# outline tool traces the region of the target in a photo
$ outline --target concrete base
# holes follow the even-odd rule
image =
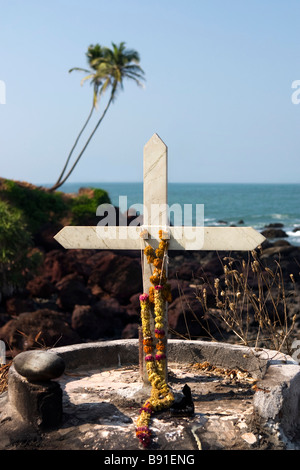
[[[253,398],[253,409],[256,416],[266,426],[280,433],[283,439],[288,441],[293,439],[300,424],[300,365],[290,357],[271,350],[256,350],[247,347],[223,343],[199,341],[169,340],[168,345],[169,362],[184,364],[198,363],[207,361],[212,365],[228,369],[233,368],[249,372],[253,377],[257,378],[256,391]],[[106,369],[134,364],[138,364],[138,340],[117,340],[113,341],[88,343],[56,348],[48,351],[59,356],[64,360],[67,372],[75,369]],[[53,421],[58,423],[61,412],[61,399],[57,388],[58,384],[54,382],[45,390],[42,385],[30,384],[16,372],[12,365],[9,375],[9,402],[18,410],[22,417],[38,424],[49,424],[53,412]]]
[[[60,385],[56,382],[51,381],[47,382],[37,382],[33,383],[29,381],[16,372],[13,364],[10,368],[8,382],[8,394],[9,404],[17,411],[24,421],[29,423],[42,429],[48,429],[56,426],[61,423],[62,415],[62,391]]]

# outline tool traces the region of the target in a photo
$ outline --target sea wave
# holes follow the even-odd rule
[[[289,215],[287,214],[281,214],[273,213],[275,214],[270,214],[270,216],[274,219],[279,220],[284,219],[288,219],[289,217]]]
[[[295,232],[293,231],[286,231],[286,234],[289,236],[287,237],[299,238],[300,240],[300,231]]]

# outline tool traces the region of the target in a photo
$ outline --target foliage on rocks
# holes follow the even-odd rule
[[[0,295],[6,295],[13,291],[18,286],[22,286],[26,279],[26,274],[37,266],[40,259],[39,252],[33,250],[32,239],[21,211],[0,200],[0,221],[1,219],[0,229]]]

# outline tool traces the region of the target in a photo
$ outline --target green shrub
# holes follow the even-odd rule
[[[73,225],[77,225],[86,221],[96,216],[96,211],[98,206],[106,203],[110,203],[110,199],[108,193],[102,189],[96,188],[91,188],[92,195],[82,194],[76,197],[71,200],[72,222]]]
[[[29,271],[37,266],[40,260],[40,254],[37,252],[33,252],[31,235],[22,216],[21,211],[12,207],[6,202],[0,200],[0,293],[5,295],[10,293],[17,287],[21,287],[24,283],[27,275]]]
[[[21,211],[30,230],[34,233],[46,222],[55,222],[65,215],[68,209],[68,205],[64,199],[62,193],[51,193],[41,189],[22,186],[11,180],[5,180],[5,189],[2,193],[2,197],[9,201],[12,205]]]
[[[96,211],[98,206],[105,203],[110,203],[110,198],[106,191],[99,188],[84,188],[78,196],[70,195],[59,192],[50,192],[46,190],[17,183],[11,180],[5,180],[0,191],[0,200],[6,201],[13,207],[19,210],[30,232],[35,235],[45,223],[54,223],[61,222],[63,218],[66,224],[78,225],[86,223],[96,216]]]

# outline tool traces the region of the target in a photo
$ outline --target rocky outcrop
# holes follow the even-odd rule
[[[5,325],[0,328],[0,339],[4,340],[8,346],[10,353],[14,356],[20,352],[32,349],[68,345],[82,342],[81,337],[71,327],[66,320],[66,316],[64,313],[46,309],[40,309],[33,312],[22,312],[19,316],[8,321]]]
[[[283,238],[287,238],[288,236],[286,232],[280,228],[267,228],[261,232],[263,236],[264,236],[269,239]]]
[[[0,309],[0,338],[6,342],[8,351],[13,355],[21,351],[43,346],[58,346],[84,341],[123,338],[137,338],[140,321],[139,296],[142,292],[142,271],[139,253],[87,250],[64,250],[59,248],[45,253],[43,263],[37,275],[33,276],[23,291],[3,300]],[[215,277],[224,280],[223,262],[226,256],[230,255],[238,259],[247,261],[248,253],[180,252],[169,252],[169,282],[171,286],[172,300],[168,307],[170,333],[172,337],[183,336],[187,338],[198,338],[218,335],[218,328],[223,326],[204,312],[196,293],[206,288],[206,301],[209,307],[215,308],[215,298],[212,288]],[[300,248],[292,246],[285,240],[279,240],[274,243],[265,242],[262,251],[259,255],[262,265],[272,269],[280,266],[289,292],[295,286],[299,291],[300,279]],[[258,288],[256,276],[249,268],[248,285],[255,293]],[[300,314],[299,304],[287,296],[289,304],[289,314]],[[295,284],[292,284],[291,273]]]

